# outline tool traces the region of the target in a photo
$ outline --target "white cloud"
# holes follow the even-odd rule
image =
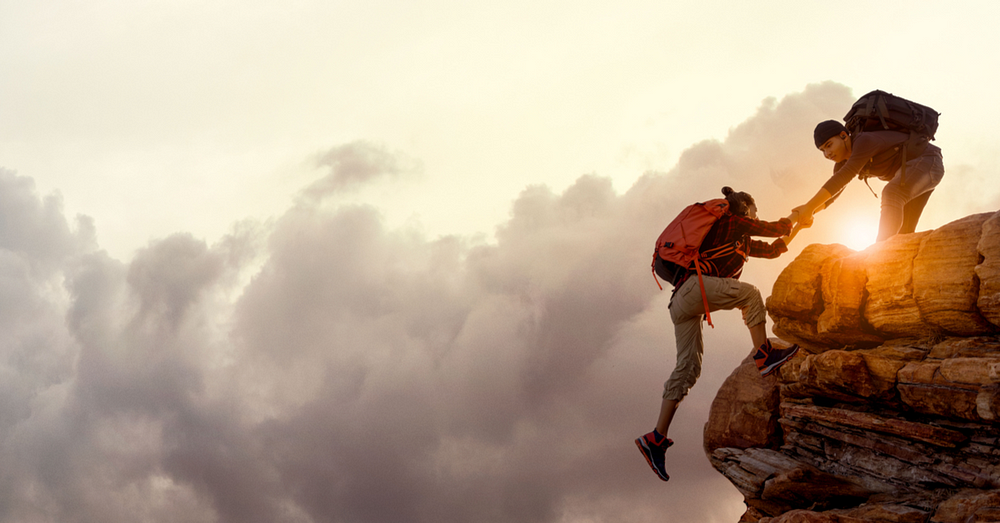
[[[654,425],[662,387],[673,362],[673,336],[666,308],[669,290],[658,292],[648,266],[654,238],[682,205],[719,196],[723,184],[755,195],[764,218],[774,220],[811,195],[830,171],[811,146],[811,127],[851,101],[849,89],[828,82],[764,104],[723,141],[705,141],[686,150],[672,171],[648,173],[622,195],[606,177],[585,175],[560,194],[540,185],[524,189],[490,245],[454,235],[431,239],[409,228],[388,229],[378,208],[357,204],[318,205],[324,194],[405,172],[409,160],[363,141],[332,148],[324,158],[331,171],[274,223],[243,222],[214,245],[183,232],[152,242],[124,264],[98,249],[86,217],[70,228],[55,197],[38,198],[29,179],[0,172],[0,325],[4,325],[0,357],[0,521],[696,521],[734,521],[742,511],[739,494],[709,467],[701,449],[701,430],[715,389],[751,348],[737,313],[720,313],[707,336],[704,375],[678,413],[668,460],[674,479],[665,486],[655,478],[631,442]],[[806,243],[835,236],[837,217],[869,202],[859,195],[820,215]],[[745,277],[767,294],[773,277],[791,259],[750,261]]]

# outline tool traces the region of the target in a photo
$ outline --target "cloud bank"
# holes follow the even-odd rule
[[[654,426],[661,390],[675,357],[667,306],[669,291],[658,291],[648,268],[654,238],[683,205],[719,196],[723,184],[754,194],[764,219],[776,219],[817,190],[829,169],[810,144],[812,126],[849,106],[852,94],[844,86],[826,82],[763,105],[723,140],[697,143],[667,172],[648,172],[625,194],[616,194],[609,179],[587,174],[560,194],[538,185],[523,190],[490,244],[459,237],[426,238],[416,230],[387,230],[376,207],[361,205],[320,206],[321,195],[403,170],[408,161],[364,142],[334,147],[323,158],[331,173],[305,190],[296,205],[270,224],[238,223],[227,237],[212,245],[183,232],[152,242],[128,261],[113,260],[97,246],[95,227],[85,218],[66,220],[57,197],[39,198],[30,179],[0,170],[0,374],[0,522],[382,522],[736,521],[743,510],[738,493],[709,466],[700,445],[705,413],[719,383],[749,351],[749,338],[736,313],[720,313],[707,339],[704,374],[678,413],[668,462],[674,479],[663,485],[648,468],[631,441]],[[770,282],[789,259],[750,261],[745,278],[769,294]]]

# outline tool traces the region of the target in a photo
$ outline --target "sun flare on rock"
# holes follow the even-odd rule
[[[846,223],[843,229],[838,237],[843,239],[842,243],[853,250],[860,251],[875,243],[878,231],[878,222],[860,217]]]

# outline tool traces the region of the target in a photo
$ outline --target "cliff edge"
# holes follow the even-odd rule
[[[712,464],[743,493],[748,508],[740,522],[771,523],[939,523],[1000,522],[1000,211],[969,216],[932,231],[897,236],[858,253],[840,245],[810,245],[782,271],[767,302],[777,343],[798,343],[805,349],[773,376],[762,380],[749,359],[738,367],[719,390],[705,428],[704,448]]]

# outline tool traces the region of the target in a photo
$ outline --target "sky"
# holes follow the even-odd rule
[[[817,2],[365,2],[61,1],[29,3],[0,0],[0,455],[0,522],[317,522],[322,521],[735,522],[743,512],[741,496],[707,463],[700,436],[715,390],[751,348],[738,312],[719,312],[706,336],[705,370],[675,418],[666,485],[653,475],[631,441],[652,428],[675,354],[667,291],[658,291],[648,268],[654,238],[684,205],[720,196],[723,185],[753,193],[763,219],[775,220],[814,194],[831,170],[810,139],[816,121],[842,117],[856,97],[875,88],[894,92],[942,112],[936,144],[943,149],[947,176],[928,203],[919,230],[1000,208],[996,91],[999,5],[992,2],[823,3]],[[857,181],[778,260],[751,260],[742,276],[767,295],[780,269],[808,243],[842,243],[861,250],[874,240],[879,200]]]

